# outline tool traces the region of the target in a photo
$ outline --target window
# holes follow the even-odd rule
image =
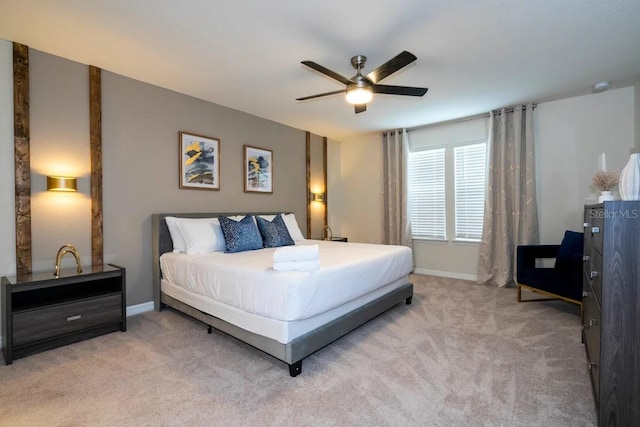
[[[410,216],[413,238],[446,240],[445,181],[445,148],[439,148],[410,153],[408,170],[409,178],[408,188],[410,208]]]
[[[467,240],[478,241],[482,238],[484,205],[486,143],[476,143],[454,147],[455,169],[455,239],[460,240]]]
[[[446,240],[448,235],[453,235],[456,240],[467,241],[479,241],[482,235],[484,207],[484,198],[486,163],[486,142],[475,142],[461,145],[454,145],[417,151],[409,153],[408,182],[409,204],[413,238],[418,239],[427,239]],[[452,229],[447,230],[447,224],[453,224]]]

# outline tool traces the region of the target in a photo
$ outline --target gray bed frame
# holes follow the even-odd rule
[[[162,254],[172,251],[173,246],[166,222],[164,217],[171,216],[189,218],[198,218],[215,217],[219,215],[246,215],[246,213],[182,213],[172,214],[163,213],[152,215],[153,282],[154,308],[157,312],[165,307],[169,307],[207,324],[209,333],[212,327],[236,338],[288,364],[290,375],[294,377],[301,373],[303,359],[307,356],[327,345],[403,301],[407,304],[411,304],[413,293],[413,285],[408,283],[376,299],[285,344],[258,334],[253,333],[194,308],[163,293],[160,284],[162,276],[159,259]],[[250,213],[254,215],[274,215],[274,213]]]

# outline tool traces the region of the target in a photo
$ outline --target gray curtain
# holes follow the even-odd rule
[[[386,132],[382,134],[384,184],[383,188],[384,226],[384,243],[412,247],[411,229],[408,205],[407,183],[408,149],[408,135],[405,129]]]
[[[487,151],[488,167],[486,184],[483,233],[479,251],[478,282],[484,284],[491,284],[503,287],[513,283],[515,272],[515,251],[517,245],[539,243],[535,174],[535,161],[533,127],[533,107],[530,103],[526,108],[517,105],[511,113],[504,109],[498,114],[490,113],[490,122],[489,141]]]

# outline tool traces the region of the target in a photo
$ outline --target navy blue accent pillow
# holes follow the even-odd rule
[[[581,260],[583,253],[583,233],[566,230],[556,258],[555,268],[562,269],[571,269],[573,265],[577,260]]]
[[[270,248],[294,245],[295,243],[293,240],[281,215],[276,215],[272,221],[267,220],[258,216],[256,217],[257,223],[263,242],[265,248]]]
[[[218,217],[225,241],[226,247],[225,253],[232,253],[258,249],[263,248],[263,242],[255,222],[252,215],[248,215],[239,222],[224,216],[218,216]]]

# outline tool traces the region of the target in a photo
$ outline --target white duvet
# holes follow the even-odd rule
[[[182,253],[164,253],[160,259],[163,279],[194,293],[247,312],[281,321],[295,321],[318,315],[369,293],[410,273],[413,265],[411,248],[397,246],[303,240],[295,243],[299,245],[319,245],[320,269],[312,271],[276,271],[272,268],[274,248],[228,254],[217,252],[201,255],[189,255]]]

